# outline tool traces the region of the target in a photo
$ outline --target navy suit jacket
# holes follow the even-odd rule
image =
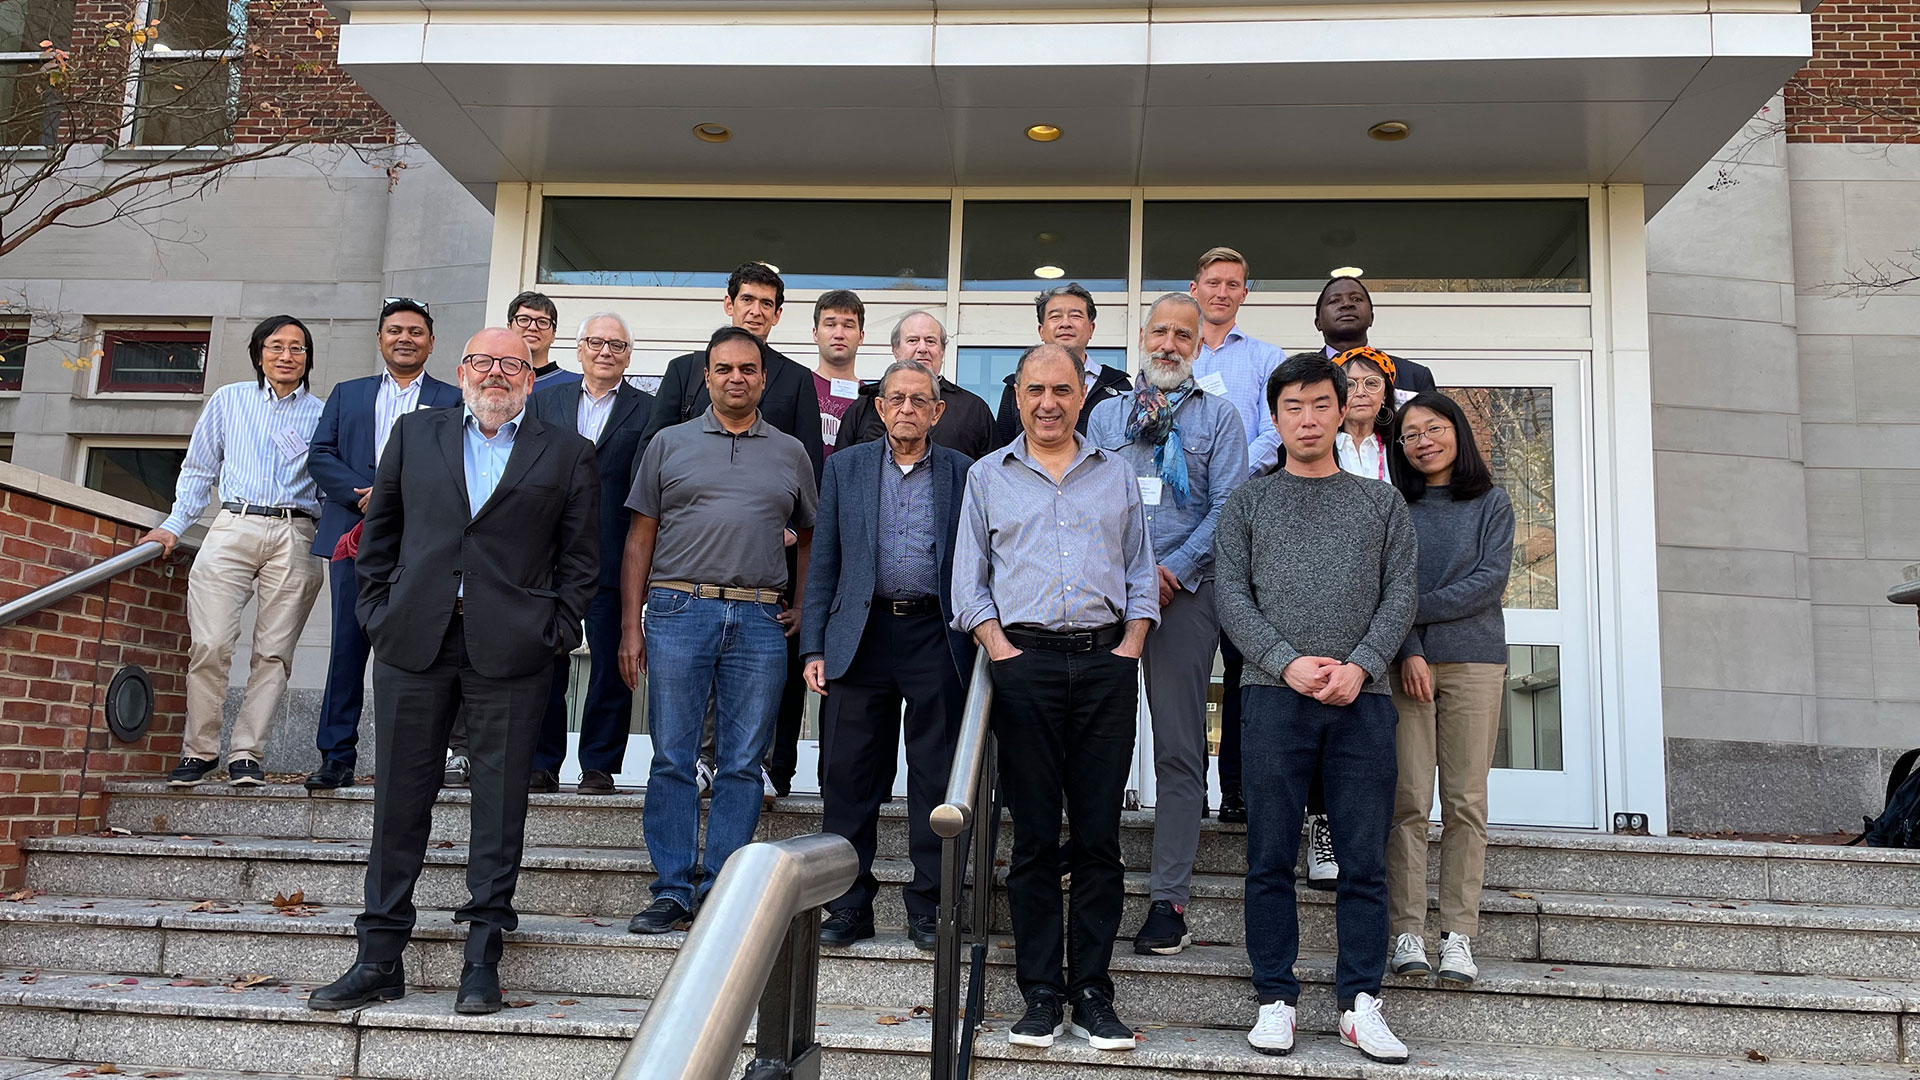
[[[310,446],[309,469],[320,491],[322,507],[312,553],[329,560],[339,539],[362,520],[356,488],[371,488],[375,475],[374,433],[377,395],[381,374],[348,380],[336,385],[328,397]],[[459,389],[421,372],[417,408],[457,407],[463,402]]]
[[[639,459],[638,450],[645,427],[652,412],[653,396],[622,379],[617,388],[615,400],[594,450],[599,477],[600,587],[618,589],[630,514],[625,506]],[[581,392],[579,380],[550,384],[531,395],[527,411],[547,423],[575,431]]]
[[[803,657],[824,656],[827,680],[844,677],[862,640],[874,596],[879,550],[876,531],[886,442],[885,438],[837,450],[826,462],[813,534],[808,579],[802,610],[799,651]],[[933,443],[925,466],[932,469],[941,609],[949,628],[953,617],[951,590],[953,552],[970,459],[955,450]],[[971,674],[974,647],[970,636],[948,628],[947,640],[963,686]]]

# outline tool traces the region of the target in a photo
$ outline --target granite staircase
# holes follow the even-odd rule
[[[349,964],[373,807],[369,788],[312,796],[294,787],[174,791],[146,782],[113,789],[109,834],[31,840],[27,891],[0,900],[0,1079],[119,1075],[189,1078],[234,1073],[424,1080],[503,1074],[533,1080],[610,1076],[684,936],[630,937],[625,919],[645,904],[652,870],[641,837],[641,796],[535,795],[517,904],[524,915],[502,965],[510,1008],[490,1017],[453,1015],[462,934],[449,914],[464,898],[466,793],[443,792],[418,898],[423,917],[406,965],[418,991],[397,1002],[341,1014],[310,1012],[301,998]],[[1198,944],[1178,957],[1137,957],[1123,941],[1114,958],[1120,1012],[1144,1037],[1133,1054],[1100,1053],[1069,1037],[1047,1052],[1008,1047],[1003,1030],[1018,1007],[1003,895],[999,900],[985,991],[991,1015],[976,1045],[975,1075],[985,1078],[1123,1077],[1138,1080],[1218,1080],[1231,1076],[1449,1078],[1886,1080],[1920,1073],[1920,853],[1507,830],[1493,838],[1478,953],[1483,974],[1470,989],[1443,989],[1431,979],[1388,979],[1387,1016],[1414,1053],[1408,1066],[1377,1065],[1338,1045],[1331,996],[1333,925],[1330,895],[1303,890],[1302,1041],[1289,1058],[1259,1056],[1243,1040],[1254,1014],[1241,908],[1244,835],[1210,820],[1203,830],[1189,920]],[[897,928],[871,941],[821,954],[819,1031],[829,1077],[923,1078],[928,1072],[932,963]],[[880,924],[903,924],[898,885],[906,879],[904,806],[883,808]],[[1126,814],[1127,935],[1144,915],[1152,816]],[[817,800],[783,799],[761,818],[762,839],[817,832]]]

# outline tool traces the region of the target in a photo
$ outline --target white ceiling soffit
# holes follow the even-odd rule
[[[368,16],[341,29],[340,62],[458,179],[473,186],[499,182],[680,182],[830,184],[1034,185],[1634,182],[1662,192],[1686,182],[1804,61],[1811,49],[1810,20],[1803,14],[1631,14],[1158,22],[1148,20],[1002,24],[896,21],[707,22],[685,10],[671,23],[639,21],[626,14],[644,4],[569,5],[568,19],[540,22],[539,6],[431,0],[349,0],[334,7]],[[1390,144],[1369,139],[1367,127],[1385,119],[1410,123],[1413,136]],[[693,126],[725,124],[733,138],[717,145],[693,138]],[[1045,145],[1023,136],[1031,123],[1059,125],[1065,136]],[[928,2],[883,7],[930,13]]]

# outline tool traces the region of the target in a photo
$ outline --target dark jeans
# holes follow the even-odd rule
[[[327,568],[331,603],[331,646],[326,684],[316,732],[316,745],[323,763],[343,763],[352,768],[356,761],[367,663],[371,652],[370,643],[355,614],[358,591],[354,562],[350,559],[330,561]]]
[[[633,693],[620,676],[618,662],[620,635],[620,589],[602,586],[595,592],[585,616],[586,638],[590,654],[590,669],[582,710],[578,758],[582,770],[598,770],[612,775],[620,772],[628,741]],[[565,689],[571,670],[571,657],[563,653],[555,666],[555,680],[533,768],[558,774],[565,757],[567,728]]]
[[[942,841],[932,830],[928,816],[943,798],[964,706],[964,692],[940,613],[898,617],[875,606],[867,621],[859,649],[844,676],[829,683],[822,707],[821,771],[824,808],[821,831],[844,836],[855,845],[861,874],[844,895],[828,904],[828,910],[870,912],[878,885],[870,870],[877,846],[877,822],[880,805],[891,796],[905,699],[909,850],[915,873],[904,894],[908,915],[932,917],[937,912]]]
[[[1285,687],[1247,686],[1243,739],[1248,814],[1245,925],[1255,990],[1261,1002],[1297,1002],[1300,987],[1292,969],[1300,948],[1294,882],[1306,788],[1316,770],[1324,782],[1335,855],[1341,867],[1335,903],[1338,949],[1336,992],[1342,1009],[1350,1008],[1358,992],[1378,995],[1387,956],[1388,929],[1385,848],[1391,822],[1397,770],[1396,739],[1397,713],[1389,696],[1362,692],[1350,706],[1328,706]]]
[[[1014,838],[1007,884],[1014,936],[1018,982],[1023,992],[1040,985],[1067,995],[1092,986],[1112,994],[1109,964],[1122,913],[1124,869],[1121,857],[1119,816],[1134,749],[1138,694],[1137,663],[1102,648],[1079,654],[1030,649],[991,665],[995,694],[991,720],[998,742],[1000,776],[1013,817]],[[1060,827],[1063,802],[1073,837],[1068,922],[1071,934],[1062,937]]]
[[[1223,662],[1222,726],[1217,765],[1222,796],[1242,793],[1242,770],[1241,766],[1244,704],[1241,683],[1244,657],[1223,633],[1220,638],[1220,650]],[[1320,775],[1317,771],[1311,779],[1305,802],[1306,814],[1323,816],[1327,813],[1324,791]]]

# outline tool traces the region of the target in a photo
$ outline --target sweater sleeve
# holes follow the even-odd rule
[[[1243,486],[1230,495],[1218,518],[1214,534],[1215,578],[1215,605],[1223,632],[1247,658],[1276,678],[1281,676],[1286,666],[1301,655],[1259,609],[1251,584],[1254,513],[1258,492]]]
[[[1418,595],[1418,562],[1417,543],[1409,512],[1403,499],[1389,487],[1392,497],[1386,500],[1387,513],[1380,599],[1366,633],[1347,661],[1361,666],[1373,680],[1385,676],[1389,662],[1404,646],[1413,623]]]
[[[1509,579],[1515,520],[1510,501],[1505,491],[1496,487],[1483,496],[1477,541],[1480,557],[1468,573],[1457,580],[1420,594],[1418,601],[1417,621],[1422,624],[1451,621],[1479,614],[1500,603]]]

